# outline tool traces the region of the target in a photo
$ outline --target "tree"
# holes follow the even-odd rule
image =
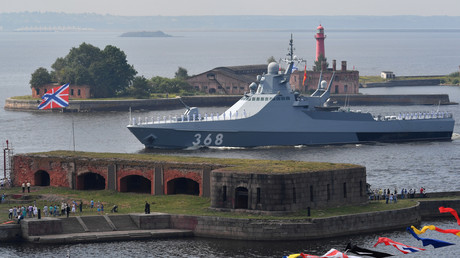
[[[178,67],[178,69],[175,73],[175,78],[177,79],[181,79],[185,80],[189,78],[188,72],[185,68],[181,67]]]
[[[89,71],[93,79],[94,83],[97,87],[92,87],[92,90],[95,97],[112,97],[123,92],[127,89],[137,73],[133,67],[127,63],[126,56],[124,52],[113,46],[108,45],[102,52],[102,58],[96,62],[92,63],[90,66]]]
[[[125,53],[116,47],[109,45],[105,47],[102,51],[99,48],[83,42],[78,48],[73,47],[64,58],[57,58],[52,67],[54,71],[50,72],[54,79],[60,83],[83,84],[89,85],[93,96],[99,98],[108,97],[112,97],[126,91],[137,73],[132,66],[127,63],[126,57]]]
[[[194,92],[194,88],[190,85],[184,80],[180,79],[175,79],[177,78],[171,79],[158,76],[154,77],[150,80],[152,85],[152,92],[155,93],[182,93],[180,94]]]
[[[319,60],[315,61],[314,71],[321,71],[322,67],[322,62],[325,62],[326,67],[330,66],[329,65],[327,61],[327,57],[326,59],[322,54],[318,57],[318,59]]]
[[[148,80],[145,77],[141,76],[137,76],[133,79],[131,87],[129,89],[129,95],[140,99],[146,99],[150,97],[151,87]]]
[[[47,70],[46,68],[40,67],[33,72],[35,73],[32,73],[30,83],[31,88],[36,87],[38,87],[52,82],[52,78],[50,74]]]
[[[267,60],[267,63],[270,64],[272,62],[276,62],[276,58],[275,60],[274,56],[270,56]]]

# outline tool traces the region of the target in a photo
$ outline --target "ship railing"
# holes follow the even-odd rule
[[[221,114],[217,113],[209,113],[211,114],[205,113],[204,115],[200,114],[186,115],[181,115],[157,116],[132,118],[131,125],[156,124],[181,123],[195,122],[204,121],[225,121],[232,120],[243,119],[248,117],[248,115],[244,109],[242,116],[237,111],[233,113],[231,112],[225,112]]]
[[[392,114],[394,115],[382,115],[374,116],[374,120],[379,121],[403,120],[416,120],[437,119],[442,119],[451,118],[453,117],[452,113],[443,111],[433,111],[429,112],[415,112],[399,113],[398,115]]]

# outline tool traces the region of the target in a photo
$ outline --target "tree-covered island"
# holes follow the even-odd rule
[[[167,93],[171,94],[190,95],[197,93],[185,80],[188,78],[187,70],[180,66],[173,79],[157,76],[147,80],[144,76],[136,76],[137,72],[132,65],[128,64],[126,54],[121,50],[113,45],[107,45],[103,50],[88,43],[83,43],[78,47],[72,48],[66,56],[57,58],[55,62],[51,65],[52,70],[48,71],[46,68],[40,67],[32,73],[30,83],[31,88],[37,89],[42,86],[54,83],[61,84],[69,83],[72,85],[86,85],[90,86],[91,98],[98,98],[128,97],[137,98],[149,98],[153,97],[157,94],[163,94]]]

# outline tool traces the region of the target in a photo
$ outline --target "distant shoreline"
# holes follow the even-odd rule
[[[120,35],[120,37],[172,37],[172,36],[161,31],[138,31],[136,32],[127,32]]]

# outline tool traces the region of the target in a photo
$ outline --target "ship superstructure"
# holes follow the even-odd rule
[[[148,121],[132,119],[131,124],[127,128],[148,148],[173,148],[178,149],[203,146],[232,147],[280,146],[342,144],[368,142],[395,142],[429,140],[450,140],[452,136],[454,121],[452,114],[443,112],[433,112],[403,113],[392,116],[374,116],[369,113],[357,112],[330,106],[328,102],[334,75],[329,83],[320,79],[317,90],[311,96],[303,96],[293,91],[289,83],[290,76],[296,59],[293,55],[292,37],[287,61],[288,65],[283,74],[279,71],[279,63],[273,62],[268,65],[267,73],[259,76],[249,87],[250,91],[242,96],[240,100],[223,113],[200,114],[198,108],[188,107],[183,115]]]

